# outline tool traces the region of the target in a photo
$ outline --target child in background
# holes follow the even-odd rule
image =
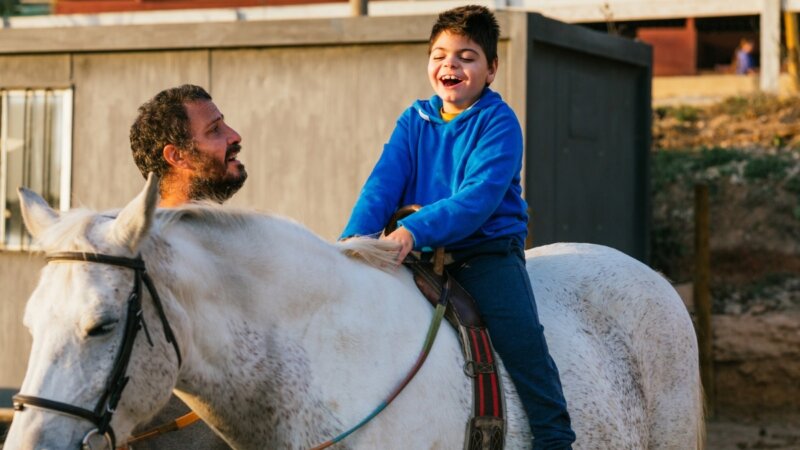
[[[746,38],[742,38],[739,45],[736,50],[734,56],[735,73],[744,75],[754,73],[754,66],[752,53],[754,48],[754,44],[752,40]]]
[[[527,206],[521,195],[520,175],[523,152],[521,128],[513,111],[490,87],[498,68],[497,46],[499,27],[493,14],[482,6],[463,6],[441,13],[430,35],[428,75],[435,94],[428,100],[416,102],[401,115],[390,139],[360,194],[341,238],[380,234],[395,210],[410,203],[424,205],[420,211],[399,221],[397,229],[384,238],[400,244],[398,263],[413,249],[424,251],[443,246],[453,260],[445,268],[473,297],[488,328],[494,345],[514,383],[528,417],[535,449],[567,449],[575,441],[556,365],[549,354],[526,268],[523,248],[527,231]]]

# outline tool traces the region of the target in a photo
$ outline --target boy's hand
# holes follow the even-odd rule
[[[396,263],[399,265],[403,262],[406,256],[410,253],[414,246],[414,239],[412,235],[408,230],[401,226],[387,236],[380,238],[396,242],[401,246],[398,254]]]

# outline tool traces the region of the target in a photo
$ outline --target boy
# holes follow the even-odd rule
[[[435,93],[429,101],[418,101],[402,114],[390,139],[361,193],[342,236],[377,235],[384,228],[394,211],[402,205],[415,204],[424,205],[420,211],[400,221],[396,230],[384,238],[400,244],[398,263],[413,249],[425,251],[444,246],[454,260],[445,268],[474,298],[491,335],[495,348],[514,382],[528,417],[536,449],[568,449],[574,440],[557,369],[548,352],[526,269],[523,249],[527,228],[526,204],[521,196],[522,133],[515,115],[499,95],[488,88],[495,77],[498,65],[497,50],[499,27],[492,13],[482,6],[463,6],[442,13],[432,28],[429,51],[428,76]]]

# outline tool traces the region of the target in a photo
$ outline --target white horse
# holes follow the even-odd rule
[[[36,194],[21,190],[25,223],[46,252],[76,251],[132,257],[140,253],[157,288],[184,361],[179,367],[176,349],[164,339],[164,328],[146,290],[142,302],[152,344],[141,333],[135,342],[127,371],[130,380],[110,423],[119,441],[124,441],[136,424],[150,418],[175,392],[235,449],[302,449],[324,442],[361,420],[375,408],[415,362],[433,311],[422,298],[407,270],[380,269],[362,259],[386,257],[387,247],[379,241],[352,241],[331,245],[293,222],[274,217],[205,206],[156,211],[157,185],[151,177],[141,194],[117,214],[105,215],[77,209],[60,217]],[[696,342],[692,323],[679,297],[666,280],[641,263],[617,251],[597,245],[559,244],[529,250],[527,263],[552,356],[557,363],[577,440],[575,449],[694,449],[702,442],[703,422]],[[24,321],[33,336],[33,346],[21,393],[92,409],[100,397],[120,346],[134,270],[110,265],[76,261],[47,264],[28,303]],[[443,325],[428,360],[404,392],[375,419],[339,444],[340,449],[461,449],[471,402],[471,385],[461,368],[463,363],[455,331]],[[14,418],[4,449],[76,448],[93,425],[90,421],[27,405]],[[513,386],[503,370],[508,425],[506,449],[527,448],[531,435]]]

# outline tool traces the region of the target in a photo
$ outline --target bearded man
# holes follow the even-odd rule
[[[145,179],[150,171],[160,176],[160,199],[159,207],[166,208],[179,206],[188,202],[208,200],[222,203],[234,195],[243,185],[247,177],[247,172],[237,156],[241,150],[241,136],[225,122],[223,115],[203,88],[192,85],[183,85],[161,91],[137,109],[139,113],[130,130],[130,142],[134,160]],[[199,422],[180,432],[170,433],[136,444],[136,449],[170,449],[221,450],[230,448],[204,424]],[[188,412],[188,408],[174,396],[168,404],[152,421],[137,428],[134,435],[167,423]]]
[[[134,160],[145,178],[150,171],[160,176],[161,207],[175,207],[190,201],[209,200],[221,203],[228,199],[241,188],[248,175],[242,163],[236,159],[241,149],[241,136],[225,122],[224,117],[212,100],[211,96],[201,87],[188,84],[162,91],[139,108],[139,114],[130,130],[130,140]]]

